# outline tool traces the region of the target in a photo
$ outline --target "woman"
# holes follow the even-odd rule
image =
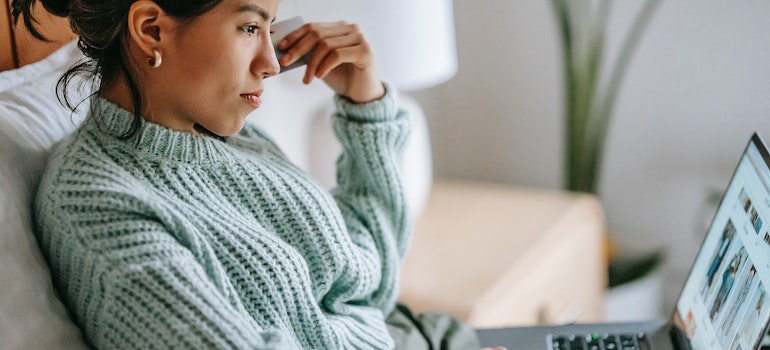
[[[278,46],[288,51],[278,62],[269,36],[279,0],[160,1],[41,0],[48,12],[68,18],[89,61],[70,70],[60,82],[60,90],[74,74],[85,72],[100,77],[87,119],[76,133],[56,150],[41,182],[35,208],[39,243],[50,265],[57,288],[90,343],[99,348],[241,348],[246,349],[439,348],[478,348],[474,332],[452,318],[435,315],[415,316],[396,303],[398,268],[407,248],[411,229],[397,165],[409,128],[408,115],[397,108],[395,90],[380,81],[372,52],[357,26],[344,23],[307,24],[286,37]],[[337,93],[334,129],[345,150],[338,164],[338,188],[330,195],[289,162],[272,141],[256,128],[245,124],[245,117],[259,106],[264,80],[307,53],[312,53],[303,78],[305,84],[318,77]],[[30,11],[36,0],[14,0],[13,16],[23,16],[31,32],[39,37]]]

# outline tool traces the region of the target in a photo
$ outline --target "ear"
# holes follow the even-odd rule
[[[171,18],[167,16],[161,7],[153,1],[141,0],[133,3],[130,7],[127,20],[129,39],[148,57],[153,57],[153,50],[161,48],[163,36],[171,30],[170,24]]]

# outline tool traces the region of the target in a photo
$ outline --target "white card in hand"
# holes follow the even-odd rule
[[[271,27],[272,31],[271,35],[271,39],[274,46],[277,58],[280,59],[286,51],[277,49],[277,44],[288,34],[302,26],[304,22],[301,17],[297,16],[273,24]],[[282,66],[280,72],[282,73],[292,69],[306,64],[309,59],[310,53],[308,53],[290,65],[285,67]]]

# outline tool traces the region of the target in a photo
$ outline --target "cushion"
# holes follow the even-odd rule
[[[0,265],[0,349],[82,349],[87,348],[76,325],[71,321],[65,308],[56,295],[51,281],[50,272],[37,244],[33,231],[31,213],[32,200],[52,146],[74,130],[83,118],[88,107],[86,102],[74,113],[62,106],[56,97],[56,84],[61,74],[83,56],[72,41],[43,60],[21,68],[0,73],[0,165]],[[82,89],[72,89],[72,101],[80,101],[86,97]]]

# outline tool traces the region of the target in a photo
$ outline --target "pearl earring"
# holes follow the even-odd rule
[[[156,68],[160,67],[162,62],[162,58],[161,54],[157,49],[153,49],[154,56],[154,60],[152,57],[148,59],[148,63],[152,68]]]

